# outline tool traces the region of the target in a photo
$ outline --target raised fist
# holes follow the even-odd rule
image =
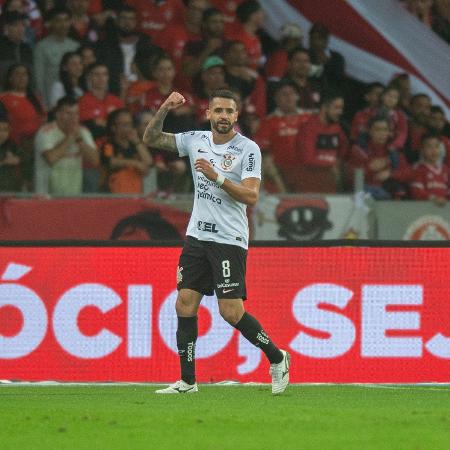
[[[180,93],[176,92],[172,92],[162,105],[161,108],[166,108],[169,110],[175,109],[182,105],[187,101],[185,99]]]

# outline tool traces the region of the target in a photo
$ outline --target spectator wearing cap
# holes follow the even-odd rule
[[[316,23],[309,29],[309,50],[312,67],[312,73],[314,77],[323,79],[329,88],[341,90],[345,87],[345,60],[341,54],[329,48],[330,31],[322,23]]]
[[[341,165],[348,155],[348,140],[340,124],[344,108],[344,97],[339,93],[331,91],[324,94],[319,113],[311,116],[300,127],[298,132],[297,149],[299,158],[296,188],[298,192],[309,192],[334,193],[342,189],[343,174]]]
[[[202,32],[202,39],[189,40],[184,47],[184,54],[182,64],[182,70],[185,77],[193,77],[200,73],[202,66],[206,59],[212,55],[220,55],[226,41],[224,35],[224,19],[223,14],[217,9],[213,8],[209,8],[203,11],[201,28]]]
[[[284,192],[288,191],[295,192],[298,175],[298,158],[297,143],[299,127],[310,117],[298,108],[298,93],[295,85],[287,81],[280,81],[275,87],[273,94],[276,107],[274,111],[262,120],[258,131],[254,139],[259,145],[263,153],[264,183],[265,190],[271,192]]]
[[[136,81],[136,75],[132,70],[132,63],[136,54],[141,54],[145,53],[150,58],[162,55],[163,50],[153,44],[148,36],[142,33],[137,30],[137,15],[135,9],[128,6],[124,5],[118,10],[116,23],[114,24],[111,35],[107,39],[103,39],[98,42],[96,46],[96,55],[97,59],[106,65],[110,74],[109,83],[110,92],[117,96],[123,96],[130,83]]]
[[[289,60],[289,53],[296,48],[303,46],[303,31],[297,24],[291,23],[286,23],[281,29],[279,45],[279,49],[275,50],[269,57],[265,69],[266,78],[270,81],[279,81],[285,74],[287,72]]]
[[[267,111],[266,96],[266,83],[259,73],[250,66],[248,55],[245,45],[240,41],[228,41],[224,48],[223,57],[225,64],[225,79],[228,87],[239,91],[243,104],[242,106],[244,114],[255,114],[260,118],[264,117]]]
[[[6,73],[11,65],[18,63],[26,64],[30,68],[32,68],[33,62],[33,56],[31,47],[24,42],[25,36],[25,31],[27,16],[16,11],[9,12],[6,12],[2,15],[3,27],[2,35],[0,35],[0,88],[3,88]]]
[[[265,62],[265,58],[262,51],[262,47],[260,39],[257,33],[263,26],[265,18],[265,13],[261,6],[257,0],[246,0],[237,7],[236,12],[237,22],[226,35],[227,38],[239,41],[243,43],[247,52],[249,60],[249,66],[253,69],[259,69]]]
[[[47,109],[50,107],[51,97],[51,89],[53,85],[59,78],[59,70],[62,57],[66,52],[75,51],[79,46],[78,42],[68,37],[70,26],[70,14],[66,9],[60,8],[55,8],[50,11],[48,16],[49,30],[48,36],[38,42],[34,50],[34,71],[35,83],[37,91],[42,97],[44,104]]]
[[[307,112],[317,112],[320,106],[322,94],[326,87],[323,80],[310,76],[311,70],[311,63],[309,54],[307,50],[301,47],[298,47],[290,52],[289,56],[288,69],[283,80],[291,83],[295,85],[297,89],[299,97],[298,103],[298,107]]]
[[[221,89],[226,87],[224,66],[224,60],[218,56],[214,55],[209,57],[203,62],[201,72],[195,79],[193,84],[194,102],[196,106],[196,118],[201,129],[203,124],[207,121],[206,116],[206,111],[209,107],[209,95],[216,90]]]

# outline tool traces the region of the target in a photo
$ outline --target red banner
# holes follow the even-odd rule
[[[249,298],[246,303],[247,310],[256,316],[279,347],[290,350],[292,361],[292,382],[450,382],[450,320],[448,296],[448,275],[450,268],[450,248],[250,248],[247,277]],[[175,272],[181,248],[157,248],[129,247],[117,248],[73,247],[45,248],[1,247],[0,253],[0,379],[86,381],[171,381],[180,378],[175,340],[176,320],[174,305],[176,295]],[[252,346],[220,318],[215,297],[204,297],[200,311],[197,349],[197,379],[202,382],[228,380],[269,382],[268,363],[260,351]]]

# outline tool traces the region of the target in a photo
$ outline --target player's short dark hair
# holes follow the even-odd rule
[[[246,0],[237,7],[236,12],[236,16],[241,23],[246,23],[252,14],[253,14],[261,9],[261,6],[257,0]]]
[[[288,53],[288,59],[290,62],[292,58],[298,53],[303,53],[308,55],[309,58],[309,51],[305,48],[302,46],[297,46]]]
[[[328,105],[337,99],[344,99],[344,95],[340,92],[336,90],[326,90],[322,95],[321,101],[320,104],[322,106],[326,106]]]
[[[231,91],[227,89],[219,89],[212,92],[209,97],[209,103],[211,103],[213,99],[218,98],[223,98],[230,99],[234,101],[237,106],[238,104],[238,99],[234,92]]]
[[[420,142],[422,146],[428,141],[434,139],[441,140],[441,136],[438,133],[434,132],[426,132],[421,138]]]
[[[55,112],[59,111],[65,107],[71,107],[79,104],[76,98],[72,96],[65,96],[61,98],[60,98],[56,104],[55,108]]]

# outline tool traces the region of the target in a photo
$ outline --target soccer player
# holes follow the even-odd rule
[[[238,117],[237,101],[233,93],[227,90],[219,90],[212,93],[206,115],[211,124],[212,131],[193,131],[176,134],[162,132],[164,120],[169,111],[182,106],[186,100],[179,92],[172,92],[147,125],[143,139],[147,145],[189,157],[195,185],[194,205],[177,271],[178,296],[176,302],[178,325],[176,336],[181,368],[181,379],[167,388],[155,391],[160,394],[198,393],[195,375],[195,345],[198,333],[197,322],[197,313],[203,295],[217,294],[220,313],[225,320],[241,332],[244,337],[263,351],[269,360],[273,394],[280,394],[286,389],[289,379],[290,356],[288,352],[278,349],[255,318],[245,311],[243,302],[246,298],[245,274],[248,243],[248,226],[246,212],[246,205],[254,206],[257,202],[261,178],[261,154],[257,144],[233,130]]]

